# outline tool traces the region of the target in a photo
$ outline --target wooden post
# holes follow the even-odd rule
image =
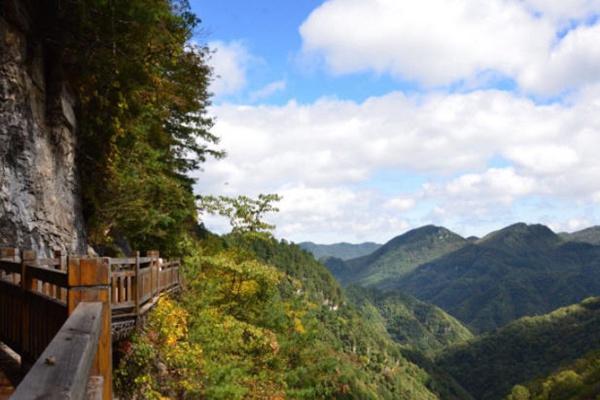
[[[150,273],[151,277],[151,289],[152,297],[156,297],[160,293],[159,280],[159,271],[158,260],[160,256],[158,251],[154,250],[147,252],[147,257],[151,257],[151,263],[150,265],[151,269]]]
[[[103,379],[103,400],[112,400],[112,356],[110,282],[110,260],[106,258],[79,258],[71,257],[68,261],[68,282],[69,286],[67,304],[69,315],[73,313],[79,302],[101,302],[103,306],[102,317],[102,328],[95,358],[92,369],[92,375],[100,375]]]
[[[21,275],[20,277],[22,305],[22,320],[20,336],[20,351],[23,361],[20,366],[24,369],[28,369],[30,361],[35,361],[28,359],[25,355],[31,355],[31,342],[30,321],[32,317],[32,313],[30,299],[28,292],[34,289],[34,283],[27,273],[27,263],[35,260],[37,256],[34,251],[21,251]]]
[[[140,302],[140,298],[143,293],[143,281],[140,277],[139,271],[140,273],[139,251],[136,251],[135,275],[135,305],[136,323],[138,322],[139,316]]]

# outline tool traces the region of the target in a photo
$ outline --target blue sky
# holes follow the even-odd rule
[[[441,224],[464,235],[479,235],[517,221],[546,223],[556,230],[577,230],[600,222],[600,162],[595,149],[600,147],[600,38],[600,0],[491,0],[485,3],[473,0],[425,0],[418,2],[391,0],[266,1],[197,1],[190,3],[203,22],[195,40],[214,48],[213,114],[218,122],[214,128],[229,156],[223,161],[209,161],[198,175],[197,193],[236,195],[275,192],[283,195],[280,214],[270,217],[277,226],[276,235],[296,241],[311,240],[324,243],[369,240],[384,241],[411,228],[430,223]],[[207,226],[225,232],[224,221],[206,216]]]

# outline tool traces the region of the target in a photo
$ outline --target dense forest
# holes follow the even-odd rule
[[[48,27],[42,27],[69,74],[78,102],[78,163],[81,175],[84,215],[90,245],[101,255],[122,255],[134,249],[160,249],[163,255],[183,257],[184,284],[180,294],[162,298],[142,330],[115,345],[115,390],[123,399],[354,399],[459,400],[592,399],[600,395],[600,299],[587,297],[600,294],[600,242],[597,228],[559,236],[543,225],[516,224],[479,239],[462,237],[442,227],[428,226],[398,236],[382,246],[375,244],[322,246],[311,243],[296,244],[274,238],[263,214],[277,210],[278,195],[229,198],[194,192],[192,172],[201,169],[206,158],[226,156],[211,128],[214,122],[208,112],[212,95],[208,89],[214,73],[209,66],[211,49],[192,40],[204,26],[185,0],[134,0],[123,2],[91,0],[48,2]],[[222,236],[209,232],[201,222],[202,214],[213,213],[229,218],[233,231]]]
[[[298,246],[260,235],[233,234],[223,237],[209,235],[197,248],[197,253],[186,260],[186,288],[178,301],[163,301],[153,314],[149,326],[130,342],[123,343],[117,386],[121,394],[128,397],[146,395],[184,397],[204,396],[217,399],[268,398],[294,398],[317,399],[339,398],[358,399],[458,399],[462,389],[448,378],[434,377],[402,355],[402,346],[393,341],[387,332],[383,319],[364,318],[362,311],[351,304],[327,270]]]
[[[394,238],[371,255],[345,261],[331,258],[325,260],[325,264],[341,282],[361,284],[387,291],[400,291],[414,296],[423,301],[435,304],[465,324],[475,332],[490,331],[522,316],[547,313],[557,308],[578,302],[600,292],[600,247],[584,241],[577,241],[557,235],[545,226],[519,223],[505,228],[474,241],[469,241],[443,228],[431,227],[419,228]]]

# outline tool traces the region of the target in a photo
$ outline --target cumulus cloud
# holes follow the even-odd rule
[[[498,75],[512,77],[524,90],[544,95],[551,95],[599,81],[600,77],[597,66],[600,59],[600,53],[596,44],[600,39],[600,27],[580,25],[560,37],[568,22],[585,19],[600,13],[600,1],[491,0],[483,2],[472,0],[424,0],[416,2],[389,0],[329,0],[313,11],[300,28],[304,54],[320,54],[331,71],[336,74],[370,71],[380,74],[390,74],[400,79],[420,82],[428,86],[446,85]]]
[[[396,235],[401,229],[433,221],[472,221],[471,228],[483,218],[504,220],[510,216],[510,210],[523,199],[542,198],[548,201],[569,199],[582,205],[600,201],[600,158],[596,155],[600,144],[600,102],[596,91],[589,91],[565,104],[537,104],[526,97],[494,90],[467,93],[393,94],[371,98],[359,103],[334,99],[323,99],[306,105],[293,101],[281,106],[221,104],[212,109],[218,120],[213,132],[222,138],[222,146],[228,150],[227,159],[209,162],[199,177],[198,192],[235,195],[277,192],[284,196],[280,215],[276,217],[280,235],[297,241],[314,237],[329,241]],[[422,176],[426,185],[410,189],[386,185],[386,194],[365,187],[381,169]],[[507,166],[494,167],[490,164],[500,156]]]
[[[413,198],[407,197],[396,197],[391,199],[390,199],[385,202],[384,207],[394,210],[403,211],[407,211],[415,207],[417,201]]]
[[[209,90],[217,96],[222,96],[234,94],[244,88],[247,82],[246,78],[247,66],[252,57],[244,45],[238,41],[227,42],[217,41],[213,41],[207,45],[214,51],[209,62],[214,72],[214,79],[211,84]]]
[[[534,146],[518,146],[508,149],[505,154],[509,159],[513,160],[518,164],[536,173],[545,174],[557,174],[570,168],[575,166],[579,162],[579,157],[577,152],[572,147],[549,144],[541,144]]]
[[[381,202],[381,197],[372,192],[363,190],[357,191],[342,187],[309,187],[303,184],[282,188],[279,192],[283,197],[280,207],[281,212],[272,219],[278,227],[278,235],[289,238],[310,238],[323,242],[338,242],[344,240],[360,241],[371,240],[383,241],[389,239],[390,232],[402,232],[410,226],[399,213],[382,211],[379,206]]]

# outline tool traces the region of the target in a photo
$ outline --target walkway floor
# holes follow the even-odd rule
[[[7,400],[13,392],[18,383],[23,378],[20,368],[20,361],[18,356],[2,343],[0,341],[0,400]]]

